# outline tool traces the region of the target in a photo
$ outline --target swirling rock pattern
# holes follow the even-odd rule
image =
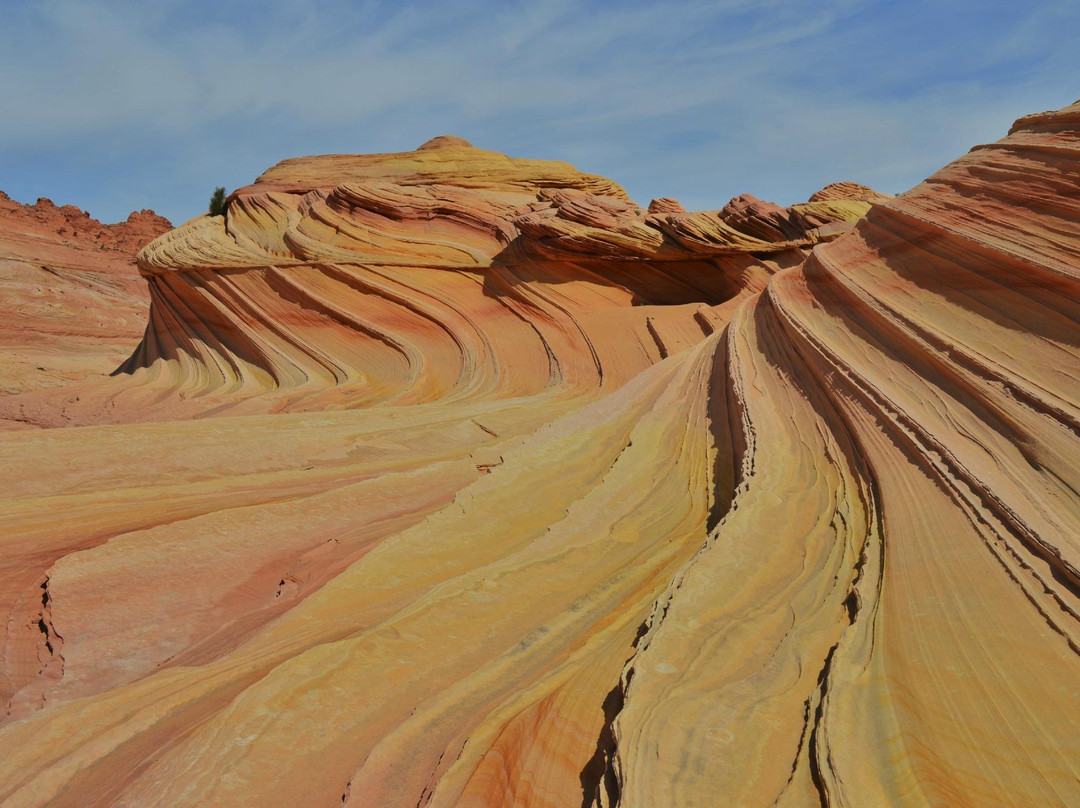
[[[7,719],[0,731],[0,799],[5,805],[770,806],[1066,806],[1080,804],[1080,303],[1080,105],[1020,120],[1004,140],[975,150],[895,200],[843,183],[787,210],[744,195],[718,211],[690,213],[668,198],[641,210],[615,185],[559,164],[511,160],[444,137],[406,154],[288,160],[230,198],[227,217],[197,220],[153,242],[138,259],[153,299],[147,335],[117,377],[78,388],[81,406],[38,396],[37,424],[64,416],[117,424],[8,433],[0,443],[4,519],[2,607],[9,616],[0,654]]]
[[[324,156],[285,161],[230,197],[227,217],[198,218],[158,239],[138,256],[153,301],[144,338],[112,384],[91,383],[0,403],[0,415],[24,424],[50,426],[183,418],[208,412],[238,414],[335,409],[533,396],[575,398],[609,392],[649,366],[700,341],[723,324],[741,297],[762,290],[773,272],[802,260],[810,246],[832,237],[827,228],[849,227],[870,203],[813,203],[788,209],[759,202],[751,209],[688,213],[670,200],[647,212],[633,204],[617,184],[562,163],[514,159],[444,136],[401,154]]]

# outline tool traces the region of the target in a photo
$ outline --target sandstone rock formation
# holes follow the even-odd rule
[[[3,295],[0,323],[0,394],[8,395],[45,387],[53,387],[109,372],[125,357],[144,330],[148,306],[147,289],[135,270],[134,255],[137,250],[172,227],[168,221],[148,210],[133,212],[125,222],[105,226],[74,206],[57,207],[49,199],[39,199],[35,205],[21,205],[0,192],[0,289]]]
[[[810,246],[833,237],[870,207],[864,200],[810,203],[787,209],[741,196],[721,211],[691,213],[670,207],[643,212],[616,183],[555,162],[516,159],[474,148],[459,138],[439,137],[412,152],[384,155],[334,155],[285,161],[230,197],[227,217],[199,218],[155,241],[138,259],[153,301],[146,337],[126,363],[116,384],[93,383],[0,402],[0,416],[38,427],[185,417],[209,411],[235,414],[290,410],[321,410],[539,394],[567,397],[613,389],[658,360],[692,345],[719,326],[744,296],[762,290],[774,270],[800,262]]]
[[[895,200],[843,183],[786,210],[743,195],[718,211],[690,213],[668,198],[641,209],[615,184],[556,163],[513,160],[442,137],[411,153],[287,160],[230,197],[227,217],[198,219],[154,241],[138,258],[151,292],[150,327],[116,377],[17,396],[28,422],[87,426],[7,433],[1,441],[0,605],[8,617],[0,651],[0,801],[6,806],[178,805],[533,806],[1066,806],[1080,804],[1080,306],[1079,105],[1021,120],[1003,141],[976,149]]]

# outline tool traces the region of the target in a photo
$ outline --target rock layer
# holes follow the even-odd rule
[[[157,240],[139,255],[153,301],[146,339],[115,378],[78,387],[81,406],[63,402],[69,418],[127,423],[6,434],[0,444],[5,529],[0,552],[7,629],[0,655],[8,717],[0,732],[0,799],[5,805],[770,806],[869,805],[1066,806],[1080,803],[1080,496],[1080,310],[1079,105],[1020,120],[1004,141],[978,148],[895,200],[843,183],[787,210],[744,195],[718,211],[690,214],[669,198],[640,209],[616,185],[557,164],[512,160],[442,137],[409,154],[288,160],[231,197],[226,218],[197,220]],[[47,426],[58,402],[39,395],[36,417]]]

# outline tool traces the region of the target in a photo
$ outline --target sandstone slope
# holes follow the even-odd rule
[[[558,164],[511,160],[443,137],[412,153],[288,160],[230,198],[228,217],[199,219],[154,241],[138,258],[151,290],[150,329],[118,377],[21,398],[39,425],[89,424],[2,436],[0,603],[8,617],[0,658],[7,719],[0,731],[0,801],[6,806],[174,805],[599,806],[1068,806],[1080,803],[1080,412],[1080,207],[1080,105],[1020,120],[1005,140],[976,149],[896,200],[841,183],[787,210],[741,196],[717,212],[688,213],[671,199],[638,208],[617,185]]]
[[[0,319],[0,392],[6,396],[34,389],[58,386],[111,372],[128,355],[143,333],[149,304],[146,289],[134,266],[134,254],[143,246],[172,227],[168,221],[148,210],[133,212],[125,222],[105,226],[74,206],[57,207],[48,199],[39,199],[35,205],[21,205],[0,192],[0,291],[3,295],[3,315]]]

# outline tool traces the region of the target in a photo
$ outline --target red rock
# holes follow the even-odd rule
[[[149,295],[134,266],[134,252],[170,228],[168,221],[148,210],[132,213],[125,222],[105,226],[73,205],[58,207],[44,197],[32,205],[21,205],[0,192],[0,286],[4,294],[4,313],[0,320],[0,391],[7,395],[109,374],[138,341],[144,327]]]

